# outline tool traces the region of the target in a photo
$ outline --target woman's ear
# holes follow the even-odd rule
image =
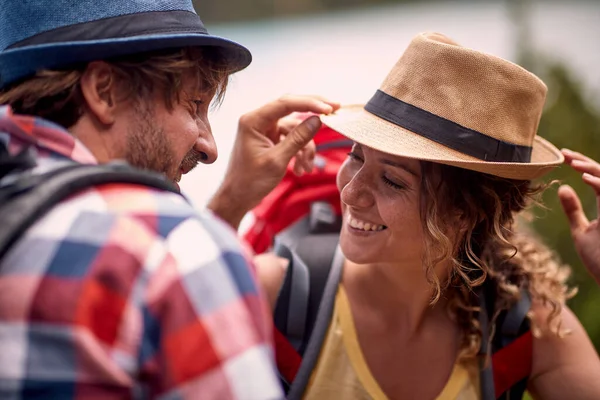
[[[83,74],[80,83],[82,94],[85,100],[88,111],[101,123],[105,125],[112,125],[115,121],[117,92],[118,88],[115,80],[113,71],[109,64],[101,61],[96,61],[89,64]]]

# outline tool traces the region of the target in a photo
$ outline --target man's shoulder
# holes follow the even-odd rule
[[[124,184],[108,184],[87,189],[60,202],[35,223],[16,245],[11,258],[25,258],[28,251],[42,247],[54,249],[51,253],[61,252],[71,254],[90,253],[91,260],[98,255],[114,258],[133,257],[138,264],[154,265],[153,259],[162,260],[166,257],[182,268],[194,269],[209,264],[223,262],[230,264],[225,258],[243,258],[243,251],[233,230],[209,211],[198,211],[182,197],[177,194],[136,185]]]
[[[184,233],[191,238],[199,239],[200,233],[205,238],[204,243],[210,241],[223,250],[239,250],[239,243],[236,232],[227,224],[209,210],[200,210],[196,208],[184,197],[178,194],[141,185],[120,183],[110,183],[90,188],[69,198],[56,206],[53,212],[60,220],[65,222],[77,218],[105,218],[113,220],[127,220],[136,222],[165,239],[172,235],[175,229]]]
[[[178,194],[138,185],[124,184],[106,184],[95,189],[96,193],[91,195],[99,196],[106,205],[106,211],[121,216],[127,216],[145,222],[156,222],[156,228],[161,236],[166,237],[172,231],[166,227],[173,228],[177,225],[185,223],[185,230],[204,230],[208,232],[210,237],[221,247],[226,248],[237,247],[237,234],[228,224],[209,210],[197,208],[183,196]]]

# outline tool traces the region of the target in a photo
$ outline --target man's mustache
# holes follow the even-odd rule
[[[182,161],[180,167],[185,173],[189,172],[195,168],[199,163],[206,159],[206,155],[202,152],[197,151],[192,148],[186,155]]]

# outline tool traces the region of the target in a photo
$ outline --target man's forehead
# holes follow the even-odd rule
[[[205,79],[201,71],[197,71],[189,71],[183,74],[182,79],[182,88],[185,93],[192,96],[198,96],[200,95],[204,96],[209,95],[214,96],[216,92],[217,88],[215,85],[211,85],[209,81]]]

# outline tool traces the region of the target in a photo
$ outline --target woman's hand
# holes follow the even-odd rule
[[[579,198],[575,191],[568,185],[564,185],[559,188],[558,193],[562,207],[569,220],[570,228],[576,250],[585,266],[600,285],[600,223],[598,219],[589,221],[584,212]],[[569,165],[577,171],[582,173],[582,178],[584,182],[593,188],[596,194],[597,202],[597,215],[600,215],[600,164],[592,159],[581,154],[564,148],[562,152],[565,158],[565,163]]]

